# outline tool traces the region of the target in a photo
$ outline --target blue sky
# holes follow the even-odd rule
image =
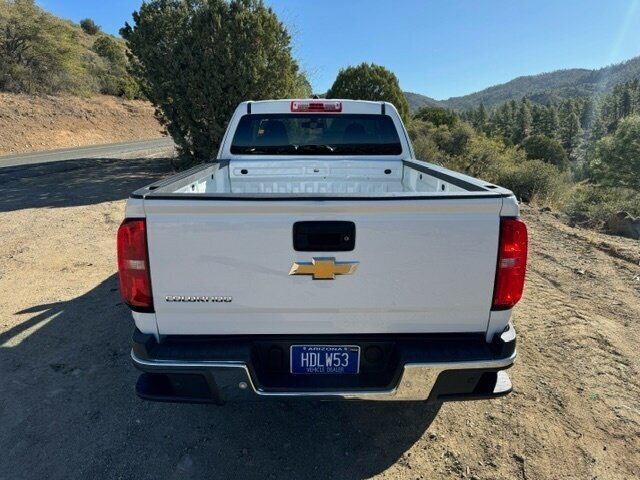
[[[467,94],[519,76],[572,67],[596,68],[625,60],[640,54],[640,0],[578,1],[519,0],[395,0],[265,0],[286,24],[293,35],[294,54],[311,80],[315,92],[324,92],[331,84],[340,68],[366,61],[382,64],[396,73],[404,90],[420,93],[439,99]],[[77,21],[90,16],[108,32],[114,34],[140,5],[142,0],[37,0],[38,4],[57,15]]]

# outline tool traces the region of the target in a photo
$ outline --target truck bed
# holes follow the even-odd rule
[[[146,216],[153,291],[156,298],[154,321],[160,334],[175,334],[186,331],[192,334],[288,333],[487,332],[495,271],[500,215],[517,215],[517,207],[510,191],[421,161],[296,159],[289,161],[235,160],[202,165],[133,193],[128,209],[130,217],[141,211]],[[341,252],[320,247],[311,252],[292,249],[292,224],[302,222],[354,222],[357,238],[351,251]],[[289,275],[292,262],[309,262],[313,256],[361,263],[357,273],[326,283]],[[176,296],[226,296],[234,300],[230,303],[175,303],[164,300]]]
[[[372,160],[306,159],[302,160],[235,160],[204,164],[138,191],[133,195],[139,197],[148,196],[191,197],[195,196],[218,197],[253,197],[262,195],[295,197],[322,196],[327,199],[332,196],[375,197],[383,198],[398,197],[402,198],[418,196],[508,196],[512,193],[500,187],[424,162],[412,160]]]

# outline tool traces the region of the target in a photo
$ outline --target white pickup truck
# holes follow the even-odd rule
[[[506,371],[516,358],[514,329],[510,322],[511,309],[522,297],[527,255],[527,232],[512,191],[417,159],[397,111],[390,103],[346,100],[281,100],[244,102],[236,109],[221,143],[217,159],[135,191],[127,202],[126,217],[117,234],[120,289],[135,319],[132,359],[142,372],[135,390],[145,400],[211,403],[263,397],[308,397],[332,399],[439,401],[492,398],[509,393],[512,387]]]

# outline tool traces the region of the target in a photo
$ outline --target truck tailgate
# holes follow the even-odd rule
[[[482,332],[486,330],[492,299],[498,244],[501,198],[453,198],[330,201],[294,200],[289,201],[188,199],[146,199],[144,206],[147,219],[149,258],[156,317],[160,334],[293,334]],[[295,221],[354,221],[356,228],[355,250],[338,252],[302,252],[294,250],[292,228]],[[337,276],[334,280],[314,280],[308,275],[294,276],[289,274],[294,262],[311,262],[314,257],[334,257],[336,262],[359,262],[354,274]]]

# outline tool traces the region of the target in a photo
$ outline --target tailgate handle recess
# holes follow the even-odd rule
[[[321,252],[352,251],[355,247],[355,223],[348,221],[303,221],[294,223],[293,228],[293,246],[295,251],[317,251]]]

